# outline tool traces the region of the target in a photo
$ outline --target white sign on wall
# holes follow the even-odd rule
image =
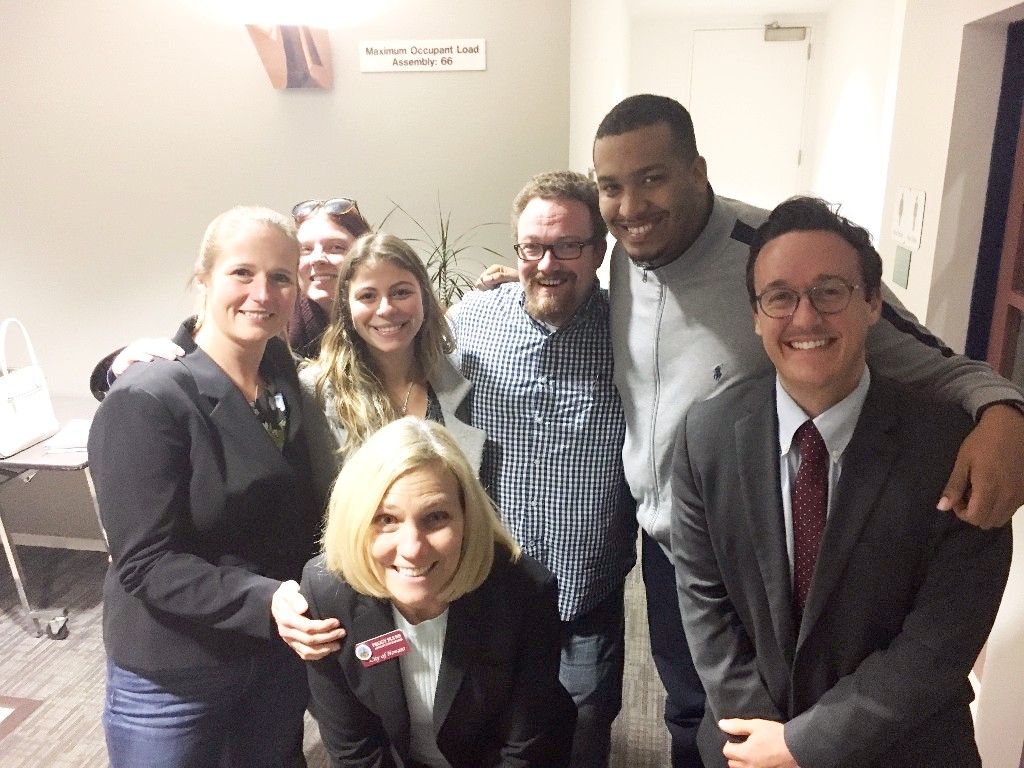
[[[893,221],[892,236],[897,245],[903,246],[909,250],[919,250],[922,241],[926,196],[925,191],[912,189],[907,187],[898,187],[893,213]]]
[[[441,39],[437,40],[407,40],[363,41],[359,42],[360,68],[362,72],[408,72],[486,70],[486,41],[482,39]]]

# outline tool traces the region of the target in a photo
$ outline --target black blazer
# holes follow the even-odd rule
[[[707,689],[707,710],[697,738],[706,766],[724,766],[724,737],[716,722],[723,717],[763,718],[785,722],[785,741],[800,766],[867,768],[980,766],[969,707],[973,694],[967,676],[993,623],[1007,577],[1011,551],[1010,529],[982,531],[934,509],[960,445],[972,425],[964,412],[874,375],[851,441],[846,448],[802,622],[795,625],[779,476],[779,451],[774,375],[739,385],[691,409],[677,439],[673,478],[672,551],[676,564],[683,621],[696,667]]]
[[[112,558],[104,584],[104,638],[108,655],[116,665],[139,673],[211,665],[280,642],[271,620],[270,601],[281,580],[299,578],[302,565],[314,550],[319,518],[311,498],[311,481],[294,364],[285,343],[276,338],[269,341],[260,368],[262,376],[283,395],[289,412],[284,451],[277,448],[241,393],[218,366],[193,341],[189,322],[183,324],[173,340],[187,351],[182,359],[135,365],[116,381],[94,417],[88,447],[100,510]]]
[[[559,681],[560,629],[554,576],[526,554],[515,564],[509,563],[507,553],[496,552],[492,573],[481,587],[451,604],[434,706],[434,719],[439,749],[454,768],[485,768],[489,766],[568,766],[576,717],[575,705]],[[322,556],[306,564],[301,588],[309,603],[311,618],[338,617],[347,631],[340,652],[308,665],[312,709],[333,767],[386,768],[398,765],[414,766],[409,757],[409,717],[398,659],[363,668],[354,651],[356,644],[395,629],[390,601],[361,595],[323,567]],[[403,762],[395,763],[392,746]]]

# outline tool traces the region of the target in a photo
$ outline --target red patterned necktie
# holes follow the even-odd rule
[[[808,420],[797,431],[794,438],[800,449],[801,460],[792,490],[791,503],[794,546],[794,606],[798,616],[802,615],[814,572],[826,519],[828,496],[828,452],[821,436],[812,421]]]

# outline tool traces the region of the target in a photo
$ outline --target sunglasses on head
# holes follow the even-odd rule
[[[330,215],[341,216],[354,210],[359,213],[357,201],[346,198],[336,198],[327,200],[309,200],[298,203],[292,209],[292,216],[297,220],[303,219],[321,210]]]

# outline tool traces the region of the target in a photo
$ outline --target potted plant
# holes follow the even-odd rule
[[[446,309],[460,300],[466,291],[473,290],[477,276],[487,265],[464,255],[466,251],[476,247],[503,260],[502,254],[486,246],[474,245],[471,241],[473,232],[482,227],[499,225],[496,221],[476,225],[456,236],[451,232],[451,212],[444,212],[438,197],[437,209],[436,230],[432,232],[399,204],[392,200],[393,209],[382,220],[380,229],[395,211],[401,212],[423,233],[422,237],[407,238],[407,242],[413,244],[423,257],[433,287],[438,299]],[[475,266],[470,269],[464,268],[467,262]]]

